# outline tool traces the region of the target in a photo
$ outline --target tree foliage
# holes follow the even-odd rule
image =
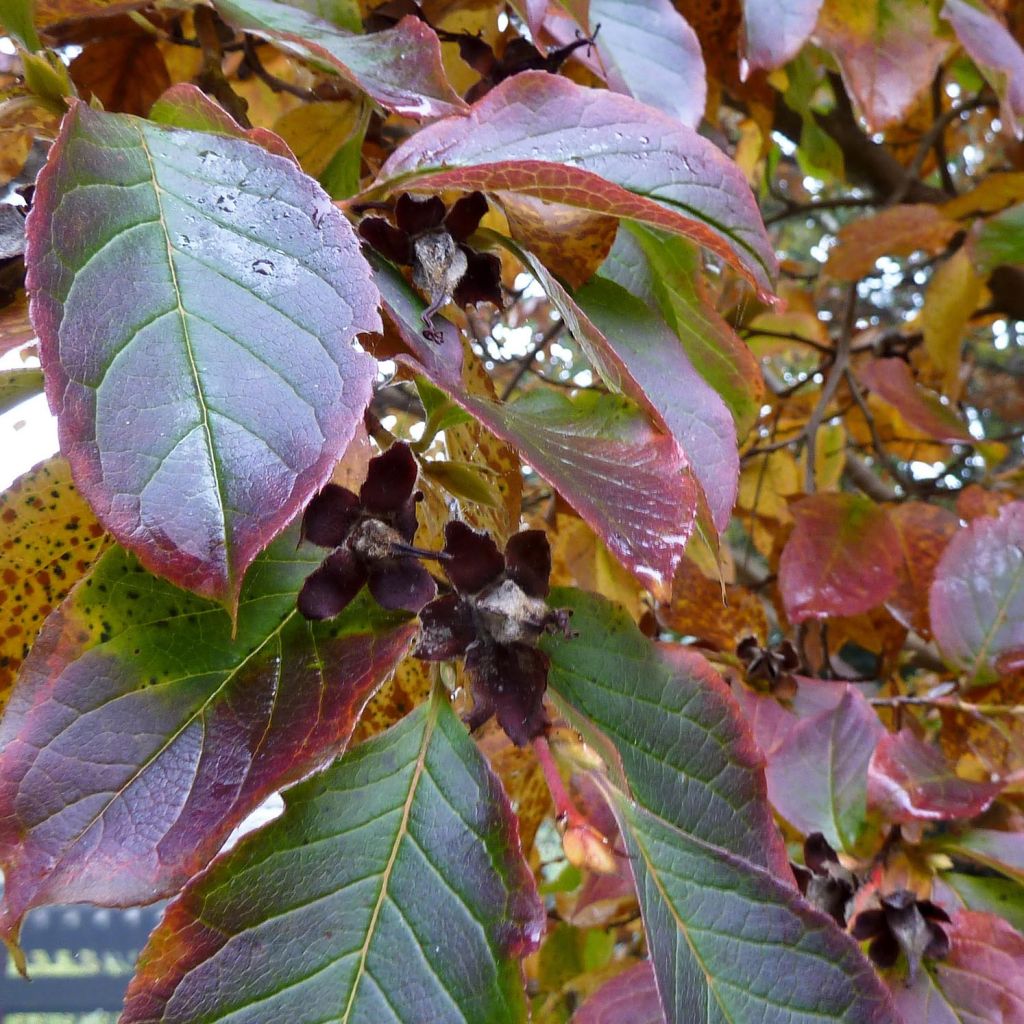
[[[510,0],[4,0],[0,85],[0,412],[46,390],[61,448],[0,495],[0,865],[5,873],[0,932],[17,964],[24,915],[50,903],[133,906],[171,897],[128,990],[121,1024],[425,1022],[1024,1024],[1024,16],[1000,0]],[[273,794],[284,791],[284,813],[232,845],[228,836]]]

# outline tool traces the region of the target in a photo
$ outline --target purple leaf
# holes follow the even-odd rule
[[[441,335],[438,343],[428,341],[421,336],[423,304],[391,266],[374,259],[378,285],[384,292],[386,313],[416,360],[402,357],[503,440],[512,444],[538,473],[559,490],[622,563],[661,598],[667,597],[674,572],[692,530],[697,506],[697,488],[676,440],[656,431],[640,410],[624,399],[587,393],[574,401],[550,391],[532,394],[506,405],[472,393],[461,380],[462,347],[453,324],[435,317]]]
[[[963,0],[945,0],[940,15],[950,22],[965,50],[992,85],[1000,98],[1000,113],[1006,124],[1019,136],[1023,133],[1019,118],[1024,117],[1024,51],[1003,22],[991,11],[971,5]]]
[[[741,67],[743,78],[747,77],[750,70],[779,68],[797,55],[815,27],[823,0],[743,0],[743,56]]]
[[[692,238],[738,268],[764,295],[770,295],[776,262],[750,189],[738,168],[710,142],[672,118],[623,95],[582,87],[566,79],[537,71],[518,74],[501,83],[471,108],[469,116],[446,119],[427,127],[397,148],[382,168],[372,195],[411,189],[434,192],[444,189],[524,192],[549,201],[639,221]]]
[[[669,0],[590,0],[589,15],[592,30],[600,25],[596,40],[609,87],[618,92],[627,94],[673,117],[688,127],[697,128],[704,114],[706,91],[706,74],[699,41],[695,32]]]
[[[604,984],[586,1000],[573,1017],[573,1024],[665,1024],[665,1015],[662,1007],[651,961],[643,961],[634,965]]]
[[[850,852],[855,848],[866,818],[868,768],[874,749],[886,732],[874,710],[856,689],[834,685],[844,696],[835,706],[798,722],[769,756],[767,771],[769,798],[779,815],[803,835],[820,831],[834,848]]]
[[[1002,507],[997,518],[979,518],[954,536],[938,564],[930,593],[930,613],[933,634],[947,662],[964,672],[970,682],[980,684],[994,681],[998,678],[1002,664],[1019,659],[1024,653],[1024,502],[1014,502]]]
[[[519,958],[538,946],[546,918],[531,873],[521,855],[516,820],[500,784],[452,711],[446,694],[439,692],[387,732],[364,743],[322,774],[288,791],[283,816],[217,860],[171,904],[144,952],[126,999],[122,1024],[184,1024],[230,1016],[242,1007],[248,1020],[461,1022],[515,1024],[528,1016]]]
[[[465,104],[448,83],[441,60],[440,44],[434,31],[417,17],[405,17],[394,28],[366,35],[353,35],[298,7],[270,0],[216,0],[216,7],[225,19],[236,28],[259,36],[277,44],[280,48],[333,71],[363,91],[387,110],[412,118],[431,118],[459,113],[467,108]]]
[[[240,139],[165,128],[132,117],[98,112],[79,102],[68,114],[38,182],[29,227],[28,279],[50,404],[57,414],[61,446],[81,491],[107,529],[151,570],[233,609],[248,565],[327,479],[352,436],[370,397],[375,362],[350,346],[357,333],[379,329],[377,295],[354,233],[323,191],[291,162]]]
[[[48,621],[22,671],[0,729],[0,860],[6,879],[0,934],[13,939],[26,910],[42,904],[83,901],[118,906],[146,903],[175,891],[216,853],[232,829],[271,792],[304,776],[343,750],[363,706],[403,657],[417,630],[408,617],[383,612],[367,599],[353,602],[342,617],[325,624],[306,623],[294,606],[299,585],[319,559],[319,549],[296,547],[296,528],[282,536],[253,566],[240,602],[235,637],[226,611],[148,574],[121,548],[112,549]]]
[[[939,749],[919,739],[907,728],[896,734],[885,734],[878,744],[870,762],[868,778],[868,798],[872,806],[881,810],[890,822],[937,821],[974,817],[984,812],[1004,788],[1004,783],[970,781],[957,776]]]

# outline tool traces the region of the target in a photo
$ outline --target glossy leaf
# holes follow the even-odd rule
[[[1004,788],[1004,783],[975,781],[959,778],[940,750],[918,738],[907,728],[895,734],[886,733],[879,742],[871,759],[868,777],[868,797],[872,805],[882,811],[888,820],[897,823],[951,820],[974,817],[984,812]]]
[[[825,1020],[845,1024],[890,1024],[896,1018],[887,992],[852,940],[825,915],[811,908],[796,891],[731,850],[709,843],[704,833],[689,834],[617,793],[612,796],[631,857],[650,951],[668,1024],[696,1021],[755,1022],[762,1024],[809,1024]]]
[[[462,111],[466,106],[448,83],[441,61],[440,45],[434,32],[422,21],[413,17],[404,18],[394,28],[366,35],[354,35],[300,8],[269,0],[216,0],[216,7],[225,19],[237,28],[265,38],[286,50],[333,71],[364,92],[386,109],[408,117],[421,118],[444,116]]]
[[[715,146],[678,122],[628,97],[578,86],[566,79],[531,70],[508,78],[473,106],[468,116],[435,122],[398,147],[383,166],[374,193],[404,190],[435,191],[442,188],[523,192],[547,200],[615,216],[631,218],[693,239],[732,263],[767,295],[776,262],[743,174]]]
[[[35,368],[27,367],[15,369],[0,371],[0,414],[11,410],[27,399],[43,392],[44,382],[42,371]]]
[[[147,902],[172,892],[208,862],[235,825],[271,793],[342,751],[362,707],[400,660],[417,630],[405,617],[382,611],[367,598],[354,603],[340,619],[311,625],[295,609],[297,589],[322,556],[315,548],[296,549],[297,530],[291,529],[257,560],[244,588],[235,637],[226,611],[150,575],[122,548],[110,550],[49,621],[24,666],[0,730],[0,861],[7,879],[0,934],[13,937],[26,910],[45,903],[85,901],[121,906]]]
[[[373,261],[387,316],[416,360],[415,367],[501,439],[513,444],[525,461],[559,491],[608,546],[617,559],[655,593],[667,598],[673,574],[692,530],[697,504],[697,490],[678,444],[668,435],[657,433],[640,410],[624,399],[588,393],[575,400],[549,392],[539,392],[510,403],[499,403],[470,392],[462,377],[462,347],[453,325],[435,318],[435,327],[441,325],[442,341],[438,345],[421,337],[423,303],[389,264]]]
[[[983,7],[978,7],[961,0],[945,0],[940,15],[952,25],[961,44],[983,73],[999,96],[1001,117],[1010,128],[1020,136],[1023,129],[1018,119],[1024,117],[1024,51],[1003,22],[993,13]]]
[[[60,441],[79,486],[105,526],[152,570],[233,607],[247,566],[325,481],[350,439],[368,401],[375,363],[350,347],[357,332],[379,328],[375,292],[352,230],[321,189],[290,162],[242,140],[160,127],[128,116],[103,114],[78,103],[67,116],[36,189],[29,230],[29,284],[50,401],[58,416]],[[97,331],[96,302],[108,303],[103,331]]]
[[[589,12],[591,31],[598,25],[597,46],[610,88],[631,95],[650,106],[663,111],[689,127],[696,128],[703,117],[706,95],[705,70],[698,37],[670,0],[589,0]]]
[[[823,0],[743,0],[743,17],[744,57],[747,69],[772,69],[780,67],[797,55],[815,27]]]
[[[904,360],[896,358],[876,359],[858,371],[859,378],[870,390],[894,407],[909,424],[933,439],[955,443],[975,443],[973,438],[953,407],[942,403],[938,394],[918,385],[909,366]]]
[[[1017,832],[1009,832],[979,828],[945,838],[943,844],[946,849],[992,868],[1015,879],[1024,884],[1024,836]]]
[[[586,318],[595,326],[623,363],[637,387],[631,390],[632,398],[649,407],[682,447],[704,492],[715,526],[721,533],[728,524],[736,498],[739,473],[739,458],[734,420],[721,398],[695,369],[681,343],[666,322],[639,299],[609,280],[597,277],[577,293],[576,298]]]
[[[571,297],[535,258],[518,250],[526,266],[540,282],[564,320],[571,335],[584,348],[592,364],[612,389],[627,395],[650,412],[657,423],[677,440],[703,490],[718,531],[726,528],[735,502],[739,471],[739,458],[733,421],[720,397],[695,370],[688,355],[667,323],[650,306],[610,279],[596,277]]]
[[[139,973],[128,992],[122,1024],[191,1022],[228,1016],[251,1022],[283,1018],[296,1022],[385,1020],[410,1024],[430,1021],[514,1023],[527,1019],[518,958],[538,944],[545,917],[532,878],[520,852],[514,817],[498,782],[441,693],[390,730],[360,746],[324,773],[287,792],[284,816],[219,859],[172,904],[142,955]]]
[[[875,747],[886,733],[877,715],[861,694],[852,687],[846,687],[838,703],[796,723],[769,756],[767,772],[769,796],[778,813],[803,835],[820,831],[834,848],[849,851],[854,850],[864,826],[867,810],[868,767]]]
[[[657,645],[642,635],[623,609],[598,596],[561,588],[552,592],[549,604],[573,609],[573,638],[546,637],[541,645],[550,658],[549,693],[607,763],[613,780],[642,806],[675,827],[783,876],[789,875],[786,857],[766,802],[761,758],[725,685],[700,654],[678,645]],[[653,733],[648,727],[652,713],[658,716],[658,728]]]
[[[884,602],[896,585],[901,556],[898,537],[884,510],[865,497],[849,494],[817,494],[802,498],[792,509],[796,524],[784,548],[779,565],[779,585],[787,615],[793,623],[809,619],[856,615]]]
[[[651,961],[643,961],[634,965],[607,982],[587,999],[573,1017],[573,1024],[664,1024],[665,1018]]]
[[[872,131],[877,131],[900,120],[909,112],[918,96],[929,86],[940,62],[949,48],[949,41],[936,35],[936,19],[932,4],[906,0],[824,0],[815,33],[817,39],[838,59],[846,87]]]
[[[933,1024],[1017,1024],[1024,1019],[1024,937],[1001,918],[987,913],[963,911],[956,914],[950,927],[951,949],[949,955],[930,970],[921,972],[915,984],[908,987],[898,981],[893,986],[897,1006],[906,1021]]]
[[[105,549],[110,541],[73,484],[67,462],[55,457],[34,467],[0,496],[0,548],[3,560],[0,606],[4,609],[7,624],[0,636],[0,710],[5,705],[16,676],[46,618]]]
[[[720,396],[732,413],[738,438],[744,438],[758,416],[764,392],[764,386],[758,361],[732,327],[717,311],[707,292],[700,251],[684,239],[648,229],[636,223],[628,223],[620,230],[609,259],[602,269],[603,274],[652,306],[656,305],[676,333],[695,368]]]
[[[921,502],[909,501],[888,510],[889,519],[898,534],[903,556],[896,587],[886,601],[886,607],[900,623],[928,639],[931,635],[928,601],[928,595],[939,561],[949,542],[959,528],[958,516],[941,506]]]
[[[991,682],[997,678],[1001,659],[1012,658],[1024,650],[1024,502],[1014,502],[1002,508],[997,518],[977,519],[953,538],[938,565],[930,592],[930,613],[933,634],[945,658],[973,683]]]

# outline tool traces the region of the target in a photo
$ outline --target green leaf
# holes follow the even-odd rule
[[[981,221],[972,235],[971,245],[976,265],[981,273],[988,273],[1000,265],[1024,265],[1024,202]]]
[[[636,281],[632,285],[612,274],[608,274],[638,297],[648,301],[648,292],[678,336],[695,368],[721,397],[733,414],[738,438],[744,438],[759,415],[764,387],[758,362],[747,346],[713,306],[702,277],[703,266],[699,250],[684,239],[651,230],[636,222],[629,222],[620,231],[610,259],[631,263]]]
[[[0,414],[9,411],[27,399],[43,392],[44,378],[41,370],[33,368],[21,368],[0,372]]]
[[[625,610],[599,596],[572,589],[556,589],[548,599],[552,607],[567,607],[573,610],[571,639],[549,636],[541,644],[551,660],[548,688],[557,703],[608,763],[612,779],[644,807],[672,824],[783,876],[788,873],[788,861],[767,803],[762,759],[724,683],[700,654],[679,645],[655,645],[639,631]]]
[[[36,51],[42,48],[42,44],[39,38],[33,23],[33,0],[5,0],[0,12],[0,25],[4,28],[23,46],[30,51]]]
[[[192,1024],[211,1020],[292,1021],[501,1024],[526,1021],[526,1003],[518,958],[538,945],[545,914],[520,851],[514,817],[499,782],[451,709],[446,692],[438,692],[396,726],[350,752],[326,772],[287,792],[284,815],[219,859],[173,903],[141,956],[139,972],[128,992],[122,1024]]]
[[[970,910],[991,913],[1003,918],[1024,935],[1024,886],[1018,881],[1008,878],[983,876],[954,871],[942,875],[942,881],[956,892]]]
[[[703,1021],[719,1024],[810,1024],[829,1020],[845,1024],[892,1024],[897,1019],[886,989],[852,940],[829,917],[809,907],[796,891],[758,866],[707,840],[704,830],[689,834],[636,804],[616,789],[608,791],[629,852],[651,955],[668,1024]]]
[[[48,903],[85,901],[118,906],[146,903],[175,891],[216,853],[232,829],[273,791],[304,776],[343,750],[363,707],[403,657],[418,628],[406,615],[384,612],[365,593],[333,621],[310,624],[297,613],[296,597],[303,580],[322,558],[321,550],[297,545],[299,531],[293,527],[255,561],[242,594],[235,633],[225,610],[149,574],[122,548],[111,549],[48,620],[23,667],[0,728],[0,863],[6,880],[0,935],[13,939],[27,909]]]
[[[126,115],[105,114],[77,102],[67,116],[36,187],[26,255],[33,320],[39,331],[42,364],[56,408],[61,445],[83,494],[107,529],[151,570],[233,609],[245,571],[259,551],[290,522],[328,477],[352,437],[370,397],[376,362],[350,345],[359,332],[379,329],[378,297],[353,231],[322,189],[288,160],[241,139],[164,127]]]

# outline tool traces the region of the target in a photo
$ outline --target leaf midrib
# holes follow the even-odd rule
[[[381,876],[381,884],[367,927],[366,937],[361,948],[348,1000],[338,1024],[349,1024],[361,983],[367,972],[367,961],[381,912],[388,897],[388,889],[400,849],[408,833],[408,826],[412,808],[425,768],[426,756],[437,721],[437,695],[430,704],[407,795],[403,805],[401,818],[399,822],[388,858]]]
[[[163,202],[164,191],[158,179],[156,165],[143,130],[139,128],[138,133],[141,149],[147,162],[158,212],[159,226],[165,241],[167,261],[178,314],[180,320],[185,350],[188,360],[201,417],[201,426],[205,434],[210,466],[213,477],[223,531],[225,580],[227,592],[233,596],[233,572],[230,554],[230,539],[228,531],[225,494],[217,461],[217,456],[209,416],[209,409],[196,360],[174,259],[174,251],[167,225]]]

